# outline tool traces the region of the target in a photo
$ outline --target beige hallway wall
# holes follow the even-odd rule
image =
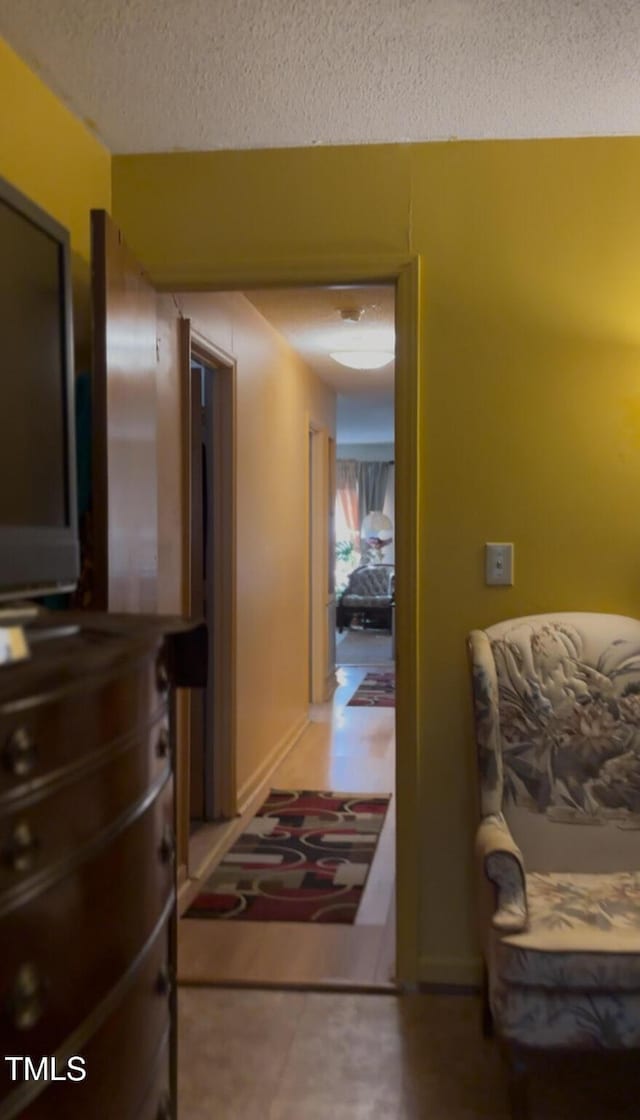
[[[239,802],[245,802],[297,731],[305,725],[308,707],[308,422],[335,434],[335,393],[320,381],[241,293],[182,293],[160,298],[159,432],[161,445],[159,515],[161,597],[164,610],[180,610],[183,560],[178,541],[184,527],[180,481],[180,388],[174,372],[177,368],[177,305],[198,333],[235,358],[237,365],[237,698],[237,771]]]

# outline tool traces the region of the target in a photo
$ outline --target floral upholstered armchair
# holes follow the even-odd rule
[[[495,1027],[510,1056],[512,1116],[527,1116],[524,1080],[527,1053],[536,1049],[640,1048],[640,620],[603,614],[569,613],[540,615],[511,620],[471,633],[468,640],[472,671],[481,814],[476,843],[481,899],[481,924],[487,975],[485,1028]]]

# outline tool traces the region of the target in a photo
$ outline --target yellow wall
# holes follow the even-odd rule
[[[237,781],[241,806],[252,797],[272,766],[308,718],[308,421],[335,435],[335,393],[316,377],[242,293],[211,294],[182,293],[160,300],[160,338],[177,331],[176,303],[193,328],[236,360],[236,514],[237,518],[236,569],[236,679]],[[180,573],[176,555],[163,555],[163,541],[180,539],[180,522],[184,520],[179,491],[179,404],[174,365],[174,424],[162,433],[162,458],[174,466],[159,494],[161,610],[180,610]],[[171,571],[167,579],[165,558]]]
[[[421,488],[424,528],[424,617],[419,620],[424,639],[421,817],[421,971],[424,978],[462,980],[474,975],[476,952],[469,887],[473,786],[463,637],[470,627],[525,612],[547,609],[602,609],[637,614],[640,607],[640,526],[634,514],[640,469],[640,139],[602,139],[320,148],[299,150],[119,157],[113,161],[114,213],[134,251],[156,279],[183,284],[214,283],[242,271],[328,260],[344,254],[419,253],[424,258],[425,280],[421,322],[425,376],[421,422]],[[80,334],[86,333],[90,208],[110,206],[110,154],[0,39],[0,173],[71,229]],[[482,582],[482,543],[491,539],[514,539],[516,587],[490,590]]]
[[[0,37],[0,174],[70,230],[73,256],[74,298],[77,337],[81,347],[80,360],[86,359],[89,327],[88,304],[90,242],[89,213],[90,208],[111,209],[111,157],[108,151],[27,66]]]
[[[419,621],[426,646],[422,690],[420,854],[423,880],[420,931],[421,976],[432,979],[467,980],[475,976],[477,956],[472,917],[470,854],[474,797],[464,640],[467,630],[507,617],[547,609],[594,609],[636,614],[640,611],[640,520],[635,514],[640,478],[640,138],[432,144],[127,157],[114,159],[114,210],[132,247],[157,279],[214,283],[247,268],[294,266],[342,254],[422,253],[425,273],[422,319],[424,378],[421,425],[424,615]],[[482,544],[488,540],[514,540],[516,585],[511,589],[488,589],[482,583]]]

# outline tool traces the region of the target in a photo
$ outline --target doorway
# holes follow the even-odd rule
[[[420,694],[422,643],[425,622],[422,606],[422,574],[418,566],[423,528],[426,496],[418,486],[418,454],[420,425],[424,423],[420,355],[421,260],[412,253],[389,256],[371,255],[308,259],[284,266],[281,261],[254,258],[238,268],[211,264],[200,278],[193,300],[206,298],[209,292],[245,291],[268,282],[274,284],[332,284],[336,287],[352,284],[355,276],[359,282],[392,281],[396,287],[397,350],[396,411],[397,530],[396,540],[397,592],[397,650],[399,673],[397,684],[398,778],[397,801],[402,823],[398,838],[397,872],[398,892],[398,929],[397,978],[412,984],[421,976],[418,901],[423,890],[421,861],[416,857],[422,846],[419,804],[420,747],[423,739]],[[166,583],[174,570],[180,574],[181,611],[189,613],[188,563],[189,533],[181,531],[177,537],[186,560],[181,564],[167,543]],[[167,411],[164,436],[166,451],[159,456],[160,465],[177,451],[173,434],[178,407],[184,420],[190,413],[167,392],[161,397]],[[186,524],[187,495],[181,500],[172,491],[165,506],[176,524]],[[185,393],[190,371],[190,347],[188,343],[179,383]],[[158,340],[150,331],[149,364],[154,370],[158,359]],[[235,668],[235,645],[232,640],[227,648],[227,662]],[[180,771],[177,787],[188,792],[189,782]],[[232,331],[224,343],[232,352],[236,349]],[[288,586],[283,582],[281,601],[286,611]],[[166,296],[166,305],[176,307],[176,296]],[[177,762],[181,766],[189,751],[181,751]],[[234,597],[222,598],[216,594],[216,602],[230,602]],[[182,328],[189,328],[179,307]],[[147,569],[136,566],[136,573],[147,575]],[[232,544],[236,543],[233,532],[225,538]],[[188,820],[188,813],[181,812],[180,820]],[[247,784],[245,799],[253,792]],[[183,438],[179,447],[189,446]]]
[[[394,285],[348,286],[200,294],[197,299],[178,293],[179,307],[191,309],[201,328],[231,340],[238,363],[238,435],[242,456],[239,484],[238,620],[239,750],[240,817],[190,893],[180,930],[180,979],[187,982],[329,983],[336,980],[388,989],[396,975],[394,955],[395,807],[395,732],[394,687],[362,690],[369,667],[353,665],[336,688],[326,688],[330,673],[335,687],[335,461],[341,441],[335,403],[348,387],[364,420],[375,412],[369,396],[385,406],[386,437],[393,436],[393,382],[388,371],[373,373],[371,361],[361,370],[340,368],[324,345],[326,377],[288,336],[274,305],[293,302],[300,327],[302,315],[309,331],[312,304],[338,334],[345,330],[341,310],[362,299],[376,317],[383,301],[392,339],[388,365],[393,363]],[[292,890],[292,905],[306,905],[311,888],[306,880],[272,888],[263,886],[256,865],[283,875],[281,851],[270,840],[273,824],[260,818],[271,788],[318,801],[331,789],[344,805],[365,804],[365,815],[381,813],[382,826],[370,826],[356,859],[340,856],[338,878],[353,876],[348,899],[341,883],[333,883],[321,848],[320,873],[338,893],[341,906],[326,902],[328,919],[305,918],[292,922],[276,916],[217,922],[213,894],[225,905],[242,894],[240,913],[264,909],[264,899]],[[262,834],[268,849],[251,859],[253,873],[239,876],[244,855]],[[335,818],[349,826],[349,809],[343,808]],[[376,437],[369,426],[365,435],[369,446]],[[322,655],[309,658],[317,646]]]
[[[205,621],[207,632],[207,684],[202,690],[194,690],[184,699],[188,706],[188,812],[190,824],[189,867],[198,861],[198,834],[208,825],[231,818],[236,812],[235,771],[235,546],[235,366],[234,359],[197,334],[188,318],[181,321],[181,353],[184,436],[184,494],[189,532],[185,535],[186,606],[189,617]]]
[[[221,373],[214,365],[192,354],[190,361],[191,437],[191,603],[193,615],[204,618],[208,640],[208,665],[212,666],[211,636],[214,628],[214,590],[212,556],[216,493],[219,483],[215,476],[213,448],[214,418],[213,414],[214,380]],[[214,672],[208,672],[206,687],[195,692],[191,702],[190,775],[190,825],[192,833],[206,822],[215,820],[219,815],[216,793],[214,758],[216,746],[213,730],[213,716],[216,704]]]

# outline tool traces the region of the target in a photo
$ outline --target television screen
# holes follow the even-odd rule
[[[11,267],[0,270],[0,338],[4,339],[1,402],[0,478],[11,478],[11,486],[0,486],[0,523],[7,525],[65,525],[69,521],[65,498],[64,425],[64,346],[61,334],[62,281],[61,246],[6,204],[0,211],[0,243]]]
[[[73,384],[69,240],[65,229],[7,184],[0,182],[0,597],[74,586],[78,573],[72,392]]]

